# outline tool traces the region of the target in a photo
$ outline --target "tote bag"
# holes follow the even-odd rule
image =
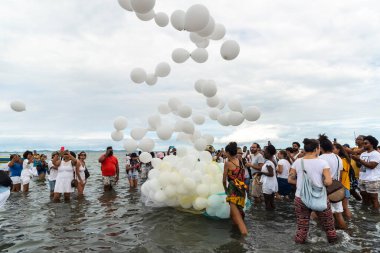
[[[327,209],[327,198],[326,189],[324,186],[320,187],[313,185],[313,184],[312,180],[308,177],[307,173],[304,168],[304,163],[303,159],[301,159],[301,163],[303,172],[303,180],[300,194],[302,202],[310,209],[316,211],[323,211]]]

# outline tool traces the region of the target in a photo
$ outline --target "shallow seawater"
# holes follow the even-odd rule
[[[141,200],[140,190],[130,190],[126,178],[125,171],[121,169],[121,179],[114,192],[104,193],[97,159],[101,153],[95,152],[88,154],[88,164],[91,174],[85,190],[85,197],[79,200],[74,192],[70,202],[54,203],[50,200],[47,182],[32,181],[29,194],[19,193],[12,193],[4,209],[0,211],[0,252],[166,252],[308,252],[380,252],[380,216],[362,208],[359,202],[352,201],[349,206],[354,215],[347,231],[337,231],[340,238],[339,244],[328,245],[324,232],[315,223],[311,223],[308,243],[304,245],[296,245],[293,241],[295,230],[295,217],[292,202],[278,201],[276,212],[266,212],[263,206],[254,206],[247,212],[246,221],[250,234],[244,238],[240,236],[237,228],[233,226],[231,220],[214,220],[201,215],[185,212],[172,208],[157,208],[144,206]],[[125,158],[118,152],[119,162]],[[122,161],[120,166],[124,168]]]

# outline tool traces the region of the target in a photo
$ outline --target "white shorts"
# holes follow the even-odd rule
[[[343,213],[343,208],[342,201],[335,203],[331,203],[331,209],[333,213]]]
[[[15,177],[10,177],[14,185],[15,184],[20,184],[21,182],[21,178],[18,176],[13,176]]]
[[[30,183],[30,177],[21,177],[22,186],[23,185],[25,185]]]
[[[0,193],[0,207],[1,209],[10,195],[10,190],[3,192]]]

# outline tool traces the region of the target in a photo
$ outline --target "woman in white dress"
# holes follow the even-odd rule
[[[29,190],[29,185],[30,181],[33,176],[33,168],[34,160],[33,153],[30,151],[28,150],[24,152],[23,157],[24,159],[23,164],[23,168],[20,176],[22,184],[23,192],[28,192]]]
[[[266,210],[273,210],[275,209],[274,198],[275,194],[278,190],[278,186],[277,179],[275,173],[275,169],[276,167],[273,158],[276,153],[276,149],[273,145],[269,145],[265,148],[264,153],[265,162],[263,165],[259,174],[261,174],[261,179],[264,198],[265,202]]]
[[[83,194],[86,182],[85,173],[86,165],[85,161],[86,157],[86,153],[83,151],[79,153],[78,156],[76,167],[76,179],[78,182],[77,191],[78,189],[78,196],[83,196]]]
[[[55,185],[54,192],[54,201],[59,201],[62,193],[64,194],[64,200],[70,200],[70,195],[73,191],[71,183],[74,178],[74,172],[77,161],[75,157],[75,153],[64,150],[62,157],[62,161],[59,156],[54,157],[53,161],[53,165],[58,168],[58,172]]]

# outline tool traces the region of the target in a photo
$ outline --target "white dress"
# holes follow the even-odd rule
[[[71,161],[66,162],[62,160],[60,165],[58,168],[58,172],[55,185],[54,192],[59,193],[70,193],[74,191],[72,187],[71,186],[71,181],[73,180],[74,176],[73,171],[74,173],[74,168]]]
[[[85,169],[85,166],[84,168],[83,164],[78,161],[81,165],[80,166],[79,170],[80,176],[84,183],[86,183],[85,172],[84,173]],[[76,178],[79,183],[79,178],[76,174]]]

